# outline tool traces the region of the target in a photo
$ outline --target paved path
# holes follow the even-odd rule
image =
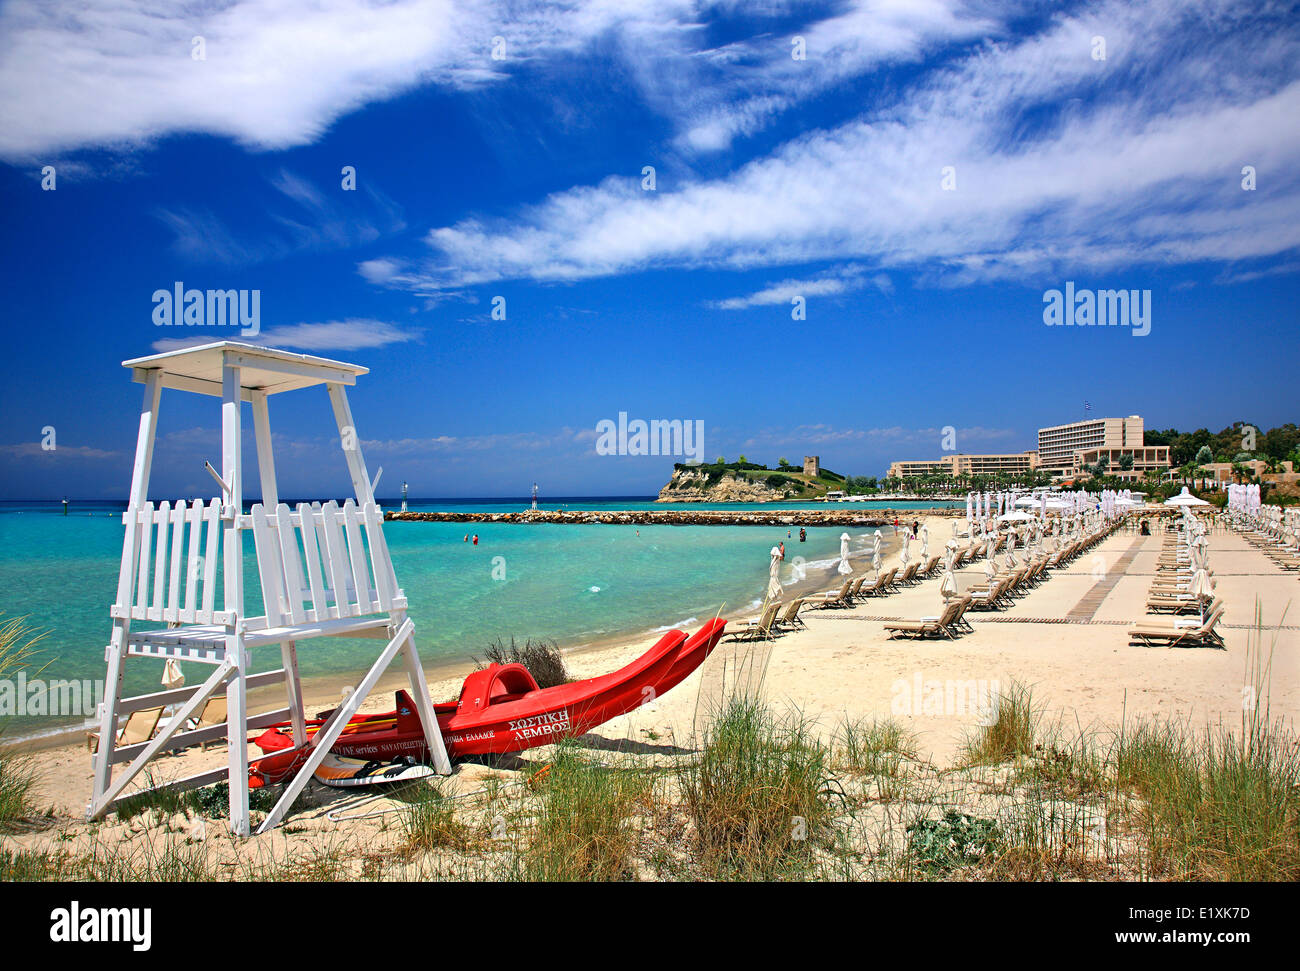
[[[1139,535],[1134,537],[1129,547],[1103,576],[1076,604],[1065,616],[1064,620],[1072,622],[1087,622],[1093,618],[1101,604],[1124,575],[1144,544],[1144,537]]]

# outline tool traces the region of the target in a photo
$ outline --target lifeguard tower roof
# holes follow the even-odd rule
[[[133,380],[143,384],[149,371],[162,371],[162,386],[218,397],[222,396],[223,366],[229,364],[240,368],[240,385],[244,392],[260,391],[269,395],[331,382],[354,386],[356,376],[368,373],[368,368],[311,355],[299,354],[237,341],[218,341],[123,361],[123,366],[133,370]]]

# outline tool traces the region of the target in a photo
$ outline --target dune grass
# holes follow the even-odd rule
[[[636,875],[633,859],[640,837],[632,819],[635,808],[647,798],[650,790],[646,776],[627,766],[605,766],[590,760],[571,739],[559,743],[549,764],[530,779],[535,815],[519,860],[518,876],[526,880],[549,881],[613,881],[633,879]]]
[[[700,755],[679,767],[679,787],[695,828],[698,860],[707,875],[717,879],[797,879],[808,874],[814,862],[813,842],[825,836],[833,814],[829,796],[832,786],[831,751],[815,738],[809,725],[797,716],[779,718],[753,698],[741,696],[730,700],[704,735]]]
[[[35,795],[39,780],[35,764],[29,757],[13,752],[0,752],[0,831],[36,812]],[[37,646],[45,635],[34,631],[24,623],[24,618],[13,618],[0,625],[0,679],[10,678],[19,672],[33,667],[40,653]],[[6,726],[0,717],[0,741]]]
[[[1276,633],[1271,644],[1264,646],[1262,612],[1257,603],[1255,628],[1247,653],[1241,724],[1235,729],[1219,723],[1199,729],[1173,722],[1139,724],[1122,730],[1113,754],[1117,788],[1135,793],[1141,799],[1136,815],[1149,849],[1151,865],[1156,874],[1191,880],[1300,881],[1300,741],[1291,725],[1271,715],[1269,701]]]
[[[425,852],[440,849],[463,851],[471,849],[480,844],[481,839],[475,828],[457,815],[455,801],[444,794],[438,782],[432,781],[428,784],[417,787],[409,797],[409,806],[402,812],[401,819],[407,845],[413,850]]]
[[[996,764],[1034,754],[1037,735],[1041,724],[1041,712],[1035,705],[1031,688],[1014,681],[998,694],[992,719],[964,740],[958,765],[969,766]]]

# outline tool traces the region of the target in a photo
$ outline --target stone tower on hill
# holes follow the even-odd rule
[[[805,456],[803,462],[803,470],[804,474],[816,478],[820,473],[820,461],[819,456]]]

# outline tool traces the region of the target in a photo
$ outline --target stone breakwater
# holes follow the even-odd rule
[[[965,517],[965,510],[944,508],[926,509],[911,508],[899,510],[881,509],[755,510],[649,510],[589,511],[547,510],[491,513],[481,512],[387,512],[385,518],[389,521],[423,522],[561,524],[657,525],[782,526],[873,526],[892,525],[895,518],[906,523],[926,517]]]

